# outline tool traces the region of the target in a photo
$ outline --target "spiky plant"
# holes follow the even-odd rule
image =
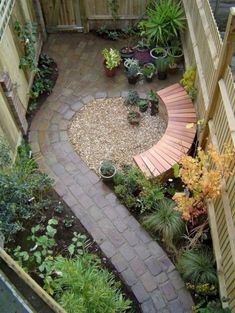
[[[156,210],[151,213],[144,218],[144,226],[148,229],[156,233],[159,233],[169,248],[175,250],[174,246],[173,241],[177,239],[183,235],[185,228],[185,224],[182,219],[180,215],[174,208],[176,204],[172,201],[167,199],[162,199],[159,203]]]
[[[181,273],[184,280],[191,283],[196,284],[201,284],[206,283],[213,284],[217,284],[217,279],[216,270],[214,266],[215,262],[214,257],[212,251],[207,248],[203,247],[199,249],[194,249],[184,252],[178,260],[178,268]]]

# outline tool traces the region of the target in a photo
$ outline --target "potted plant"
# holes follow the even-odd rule
[[[156,71],[156,69],[154,65],[155,64],[150,63],[146,63],[145,65],[144,63],[143,70],[143,74],[147,82],[151,82],[153,79],[153,77]]]
[[[178,70],[178,66],[177,63],[176,63],[174,58],[169,56],[168,58],[169,62],[168,71],[170,74],[176,74]]]
[[[152,116],[156,115],[159,111],[159,99],[156,93],[152,90],[150,90],[150,92],[148,94],[149,101],[151,106],[150,105],[151,112],[151,116]]]
[[[116,173],[116,168],[113,164],[112,161],[108,160],[104,160],[100,162],[99,173],[99,174],[103,180],[111,180],[114,176]]]
[[[138,26],[142,31],[142,33],[153,46],[159,45],[164,46],[168,45],[173,39],[179,36],[180,31],[184,30],[186,24],[186,20],[183,7],[180,1],[168,0],[163,0],[159,1],[152,1],[148,7],[147,12],[147,19],[140,22]]]
[[[158,59],[156,63],[157,73],[158,79],[161,80],[165,80],[167,77],[167,72],[169,64],[169,60],[166,58],[164,59]]]
[[[135,47],[134,58],[138,60],[140,65],[151,62],[152,60],[151,55],[150,57],[150,52],[149,45],[148,45],[146,40],[142,39],[137,43],[137,46]]]
[[[129,58],[133,58],[134,56],[134,48],[132,47],[126,46],[128,47],[122,47],[120,50],[120,54],[123,60],[124,61]]]
[[[173,59],[176,64],[178,64],[182,62],[183,60],[183,51],[181,47],[177,46],[171,46],[173,47],[169,47],[167,52],[169,57]]]
[[[156,61],[156,60],[163,59],[167,57],[167,50],[162,47],[157,47],[153,48],[150,52],[151,57]]]
[[[129,84],[136,84],[136,83],[138,80],[139,76],[141,72],[140,71],[140,67],[138,65],[134,64],[133,64],[128,68],[127,75],[127,76]]]
[[[133,65],[135,65],[139,66],[139,61],[135,59],[131,58],[127,58],[124,62],[124,66],[127,71],[129,67]]]
[[[130,124],[135,125],[139,125],[141,117],[140,113],[135,111],[130,111],[127,116],[127,119]]]
[[[109,50],[106,48],[102,50],[102,54],[104,57],[104,66],[106,74],[109,77],[113,77],[116,73],[117,69],[121,62],[121,57],[119,51],[115,49],[110,48]]]
[[[125,105],[131,105],[133,106],[138,104],[139,100],[140,100],[139,95],[137,91],[129,91],[127,96],[125,100]]]
[[[141,99],[138,103],[140,113],[141,111],[142,113],[147,111],[148,107],[148,101],[145,99]]]

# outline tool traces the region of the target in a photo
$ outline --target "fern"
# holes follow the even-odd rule
[[[217,284],[217,278],[216,271],[214,267],[215,262],[213,254],[208,248],[203,248],[199,249],[195,249],[184,252],[178,261],[178,268],[181,273],[184,280],[191,283],[196,284],[206,283],[213,284]]]

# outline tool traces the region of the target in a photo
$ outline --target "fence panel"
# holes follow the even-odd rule
[[[208,0],[193,0],[191,1],[183,0],[185,10],[187,19],[188,27],[184,35],[183,43],[187,65],[197,65],[197,73],[196,86],[198,89],[197,99],[195,103],[198,118],[202,119],[206,117],[212,104],[212,117],[209,121],[209,138],[207,145],[211,142],[216,145],[219,151],[223,152],[224,143],[228,143],[235,148],[235,86],[230,67],[226,66],[222,72],[222,76],[217,80],[220,62],[223,55],[223,44]],[[214,247],[215,252],[220,283],[220,288],[221,296],[227,297],[233,313],[235,311],[235,225],[235,176],[228,178],[224,183],[221,197],[209,205],[209,214]],[[231,170],[235,170],[235,162],[233,161],[231,165]],[[211,104],[213,98],[216,100]],[[214,96],[215,91],[217,96]]]
[[[24,48],[14,30],[14,24],[16,20],[23,24],[27,22],[36,22],[34,10],[31,0],[24,1],[20,0],[15,2],[9,19],[7,25],[5,25],[2,35],[2,39],[0,43],[0,75],[1,79],[0,98],[1,111],[0,118],[0,125],[9,142],[13,152],[14,152],[20,140],[22,131],[21,126],[18,122],[23,121],[25,128],[25,116],[27,108],[29,96],[29,91],[35,74],[26,69],[22,70],[19,67],[20,58],[24,55]],[[4,82],[2,77],[4,73],[8,74],[11,85],[10,90],[4,90]],[[38,58],[42,44],[41,36],[39,35],[36,48],[37,54],[36,58]],[[20,114],[20,117],[15,115]]]

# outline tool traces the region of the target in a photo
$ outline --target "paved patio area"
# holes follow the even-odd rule
[[[91,34],[56,34],[49,37],[48,43],[45,47],[45,51],[54,58],[58,65],[59,75],[55,88],[33,120],[30,131],[29,139],[41,170],[45,172],[55,180],[55,189],[62,197],[114,265],[125,281],[131,288],[141,306],[144,313],[152,313],[156,312],[167,313],[187,313],[192,312],[191,307],[193,303],[190,295],[186,289],[183,282],[174,266],[160,246],[153,240],[123,205],[121,205],[116,197],[108,187],[102,183],[97,175],[91,171],[75,152],[68,139],[67,128],[70,120],[81,107],[95,98],[116,97],[124,94],[130,89],[135,89],[141,92],[145,93],[152,88],[158,90],[178,81],[180,76],[171,76],[165,81],[156,80],[152,83],[145,83],[130,87],[121,69],[115,78],[107,78],[103,73],[101,50],[105,47],[121,47],[120,43],[107,41],[97,38]]]

